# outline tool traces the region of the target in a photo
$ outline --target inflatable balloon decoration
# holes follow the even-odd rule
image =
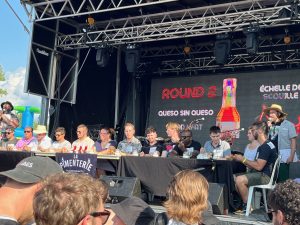
[[[22,118],[21,127],[16,128],[15,131],[15,137],[19,138],[24,136],[24,131],[25,127],[29,127],[27,126],[33,127],[34,117],[34,113],[40,114],[39,113],[41,112],[40,108],[36,107],[28,106],[15,106],[14,109],[15,110],[19,113],[22,113]]]

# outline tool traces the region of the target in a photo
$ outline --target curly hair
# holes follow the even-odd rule
[[[167,193],[168,199],[164,204],[169,218],[188,224],[192,224],[201,222],[202,216],[202,212],[207,208],[208,190],[208,183],[206,179],[199,173],[191,170],[185,170],[176,174],[171,182]]]
[[[67,225],[72,225],[77,224],[88,214],[94,211],[98,211],[99,207],[103,206],[103,199],[105,198],[101,192],[105,190],[102,183],[95,179],[87,175],[83,174],[62,173],[50,176],[43,181],[42,187],[35,195],[33,203],[34,217],[37,225],[58,225],[62,224]]]
[[[300,184],[292,180],[288,180],[283,183],[281,183],[277,184],[275,188],[270,194],[268,199],[268,203],[270,207],[274,210],[280,210],[283,214],[286,222],[290,225],[299,225],[300,223]]]

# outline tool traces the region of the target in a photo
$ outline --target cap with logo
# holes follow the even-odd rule
[[[2,175],[21,183],[36,183],[40,181],[49,175],[60,173],[64,172],[63,171],[60,165],[55,161],[48,157],[32,156],[33,157],[29,157],[22,160],[17,164],[15,169],[2,172],[0,172],[0,175]]]

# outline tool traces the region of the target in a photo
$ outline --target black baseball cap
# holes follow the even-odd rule
[[[16,165],[15,169],[2,172],[0,172],[0,176],[1,175],[5,176],[20,183],[30,184],[31,183],[37,183],[48,176],[53,174],[62,173],[63,171],[60,165],[55,161],[48,157],[32,156],[33,157],[29,157],[22,160]]]

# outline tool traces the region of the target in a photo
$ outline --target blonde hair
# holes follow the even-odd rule
[[[105,193],[100,193],[105,190],[102,183],[95,179],[85,174],[66,173],[62,173],[50,176],[43,181],[42,187],[35,195],[33,203],[34,217],[37,225],[72,225],[77,224],[88,214],[94,211],[98,211],[98,207],[103,206],[103,201]]]
[[[173,129],[176,130],[179,134],[180,126],[178,123],[174,122],[168,122],[166,125],[166,129],[171,128],[169,129]]]
[[[168,200],[164,204],[169,218],[182,222],[186,224],[193,224],[201,222],[202,218],[202,212],[207,208],[208,190],[208,183],[206,179],[199,173],[191,170],[185,170],[176,174],[171,182],[167,193],[168,195]]]
[[[135,130],[135,126],[131,123],[127,122],[124,126],[124,128],[128,127],[132,127],[133,129],[134,130]]]

